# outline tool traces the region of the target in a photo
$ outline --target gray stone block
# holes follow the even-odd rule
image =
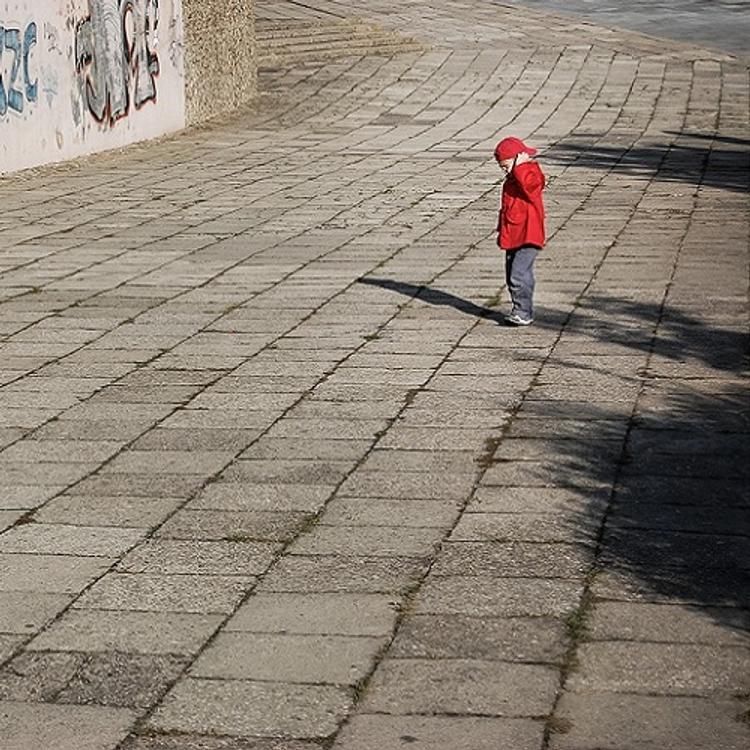
[[[292,592],[315,593],[353,592],[366,593],[402,593],[410,589],[426,573],[428,562],[423,558],[354,556],[293,556],[281,558],[261,581],[256,590],[260,592]]]
[[[189,732],[246,737],[270,737],[303,738],[326,737],[334,732],[349,710],[351,698],[347,690],[335,686],[295,685],[242,681],[225,681],[188,679],[179,683],[167,696],[148,722],[148,726],[161,732]]]
[[[365,713],[372,712],[402,715],[443,713],[473,715],[519,717],[536,717],[546,714],[551,710],[559,682],[558,670],[546,666],[459,659],[442,660],[386,659],[379,666],[368,685],[367,691],[360,705]]]
[[[202,511],[183,509],[168,520],[156,533],[157,537],[179,539],[243,541],[270,541],[285,542],[294,538],[313,516],[309,513],[256,511]]]
[[[36,508],[43,504],[48,500],[64,490],[65,486],[53,486],[35,487],[23,485],[0,485],[0,508],[4,509],[13,510],[17,509],[24,510],[28,510]]]
[[[635,741],[646,750],[746,750],[749,732],[746,724],[737,721],[738,705],[727,701],[689,697],[630,695],[607,693],[586,692],[563,695],[555,714],[565,732],[552,735],[550,745],[555,750],[598,750],[603,747],[619,750],[631,750]]]
[[[320,518],[319,525],[346,526],[395,526],[403,528],[418,528],[427,527],[447,530],[452,526],[459,513],[458,504],[429,500],[389,500],[374,498],[350,498],[337,496],[328,503]]]
[[[543,725],[539,720],[457,716],[395,716],[375,714],[360,714],[354,716],[344,727],[332,746],[333,750],[401,750],[405,747],[412,747],[418,750],[497,750],[501,748],[512,748],[516,750],[538,750],[542,743]]]
[[[168,474],[209,476],[222,470],[232,459],[233,453],[229,451],[206,451],[152,450],[133,450],[123,451],[102,469],[102,474],[116,473],[129,474]]]
[[[280,544],[267,542],[190,541],[182,540],[158,539],[145,542],[123,558],[117,568],[123,572],[152,574],[157,575],[179,574],[196,575],[223,575],[238,576],[246,578],[264,573],[273,560],[276,554],[281,548]]]
[[[354,685],[368,673],[380,648],[387,643],[387,637],[312,635],[234,632],[220,633],[199,657],[190,670],[191,676],[216,679],[255,680],[277,682]]]
[[[0,554],[0,589],[8,591],[46,593],[77,594],[95,579],[104,574],[114,561],[114,559],[99,557],[79,557],[67,555]]]
[[[746,648],[705,646],[699,645],[626,642],[601,642],[585,644],[579,648],[578,655],[580,670],[572,675],[569,681],[569,689],[575,692],[588,691],[635,693],[658,695],[727,696],[750,692],[750,651]]]
[[[143,529],[131,529],[125,528],[76,526],[61,524],[49,524],[31,523],[15,527],[0,537],[0,552],[17,553],[31,553],[39,555],[100,556],[120,556],[144,537]]]
[[[29,650],[50,650],[92,652],[113,651],[147,654],[193,654],[199,651],[223,620],[222,615],[205,615],[176,613],[82,610],[70,610],[28,645]]]
[[[149,735],[133,736],[127,739],[120,750],[320,750],[320,744],[316,742],[310,742],[299,740],[263,738],[257,739],[248,739],[225,737],[213,737],[208,735],[179,733],[172,735],[153,734]]]
[[[322,507],[333,492],[333,487],[320,485],[295,485],[291,484],[275,485],[254,485],[216,482],[206,486],[195,499],[190,501],[186,508],[208,510],[243,511],[294,511],[315,513]]]
[[[336,635],[377,636],[390,635],[397,615],[398,600],[392,596],[376,594],[325,593],[319,594],[256,594],[247,600],[225,626],[226,631]]]
[[[91,496],[72,494],[55,497],[33,515],[38,523],[53,524],[68,524],[80,526],[111,526],[135,528],[150,528],[158,525],[184,501],[184,499],[116,496]]]
[[[71,595],[21,592],[0,592],[0,632],[19,634],[32,634],[42,629],[46,623],[52,619],[69,604],[73,598]]]
[[[475,478],[470,474],[449,475],[435,472],[427,473],[405,472],[401,473],[383,472],[357,472],[351,476],[342,484],[340,491],[342,495],[353,497],[369,497],[444,500],[461,501],[469,496]]]
[[[450,658],[513,661],[543,663],[561,663],[567,646],[564,623],[550,618],[501,618],[435,615],[407,615],[400,625],[397,635],[389,650],[389,657],[396,658],[446,659]]]
[[[507,542],[455,542],[445,544],[432,570],[435,576],[475,575],[581,578],[588,572],[593,562],[593,550],[576,544],[548,543],[543,544]]]
[[[456,576],[444,578],[431,576],[417,594],[414,610],[420,614],[487,616],[502,617],[528,616],[537,617],[561,617],[577,608],[582,591],[582,582],[544,578],[503,578],[487,576]]]
[[[183,657],[133,654],[112,652],[103,654],[88,654],[63,689],[56,695],[56,701],[65,704],[79,704],[113,706],[137,709],[149,709],[158,701],[186,666],[187,659]]]
[[[357,526],[350,527],[318,525],[305,535],[299,537],[289,548],[289,553],[293,555],[365,555],[395,557],[426,557],[433,554],[442,534],[440,529]]]
[[[96,609],[196,613],[230,613],[256,581],[254,577],[197,575],[160,575],[117,573],[109,573],[102,578],[76,600],[74,607],[80,609]]]
[[[0,671],[0,700],[20,702],[53,702],[59,693],[75,675],[85,658],[79,654],[54,652],[35,652],[22,652]]]
[[[694,607],[683,605],[617,602],[598,602],[588,623],[588,638],[594,640],[648,641],[652,642],[683,643],[750,647],[750,614],[746,609],[722,607]]]
[[[35,750],[53,747],[57,750],[114,750],[129,732],[137,717],[130,710],[105,707],[79,706],[67,706],[33,703],[0,702],[0,733],[4,739],[4,750]]]

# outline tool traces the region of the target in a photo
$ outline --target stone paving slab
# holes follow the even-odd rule
[[[240,112],[170,139],[9,177],[0,186],[0,690],[15,746],[139,750],[291,750],[391,748],[643,748],[742,747],[747,744],[750,590],[747,469],[748,84],[746,58],[504,3],[403,0],[256,2],[257,15],[303,25],[313,19],[351,19],[418,36],[422,48],[385,56],[362,55],[261,70],[259,98]],[[519,135],[541,151],[549,241],[537,264],[536,321],[523,330],[501,326],[507,295],[494,235],[500,187],[491,149],[507,134]],[[55,728],[54,741],[33,733]]]

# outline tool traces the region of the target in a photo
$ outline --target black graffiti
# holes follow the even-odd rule
[[[86,103],[91,113],[97,121],[112,124],[129,113],[131,98],[136,108],[140,108],[147,102],[157,100],[155,79],[159,73],[159,59],[149,45],[150,36],[158,26],[158,0],[89,0],[90,15],[78,25],[76,32],[76,68],[83,81]]]

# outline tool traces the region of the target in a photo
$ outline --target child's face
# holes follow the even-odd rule
[[[497,160],[500,167],[506,174],[510,172],[513,167],[514,163],[514,158],[509,158],[511,159],[507,159]]]

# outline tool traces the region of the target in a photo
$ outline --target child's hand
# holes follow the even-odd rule
[[[516,156],[515,163],[517,165],[522,164],[531,160],[531,158],[527,152],[521,152]]]

